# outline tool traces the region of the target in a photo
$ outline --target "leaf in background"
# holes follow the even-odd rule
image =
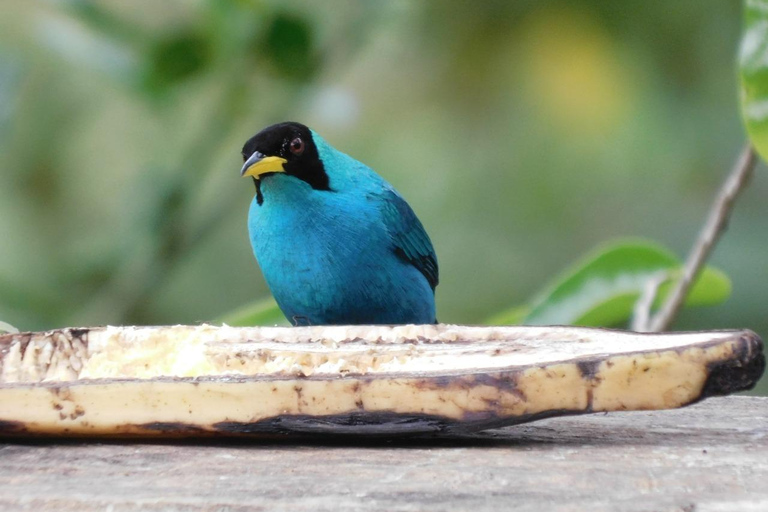
[[[531,309],[529,305],[519,305],[493,315],[485,321],[485,325],[512,325],[521,324],[529,313]]]
[[[8,333],[12,334],[16,334],[20,331],[11,325],[2,321],[0,321],[0,334]]]
[[[236,327],[242,327],[262,325],[268,326],[279,325],[288,325],[288,322],[276,303],[272,298],[267,298],[256,302],[250,303],[220,317],[217,322]]]
[[[276,74],[286,78],[302,81],[310,79],[316,72],[319,64],[314,46],[314,37],[312,26],[303,18],[284,13],[279,13],[266,28],[266,33],[260,43],[257,51],[263,56]]]
[[[595,326],[615,326],[630,318],[634,306],[648,280],[662,271],[667,271],[673,279],[680,271],[681,263],[674,255],[659,245],[645,241],[626,241],[612,244],[593,253],[567,271],[547,291],[534,301],[530,312],[525,319],[525,324],[561,324]],[[708,266],[699,276],[685,302],[687,306],[717,304],[727,299],[731,290],[730,282],[726,275]],[[671,280],[660,287],[657,305],[670,290]]]
[[[200,73],[208,66],[212,59],[212,52],[211,43],[207,37],[202,31],[188,29],[167,37],[154,43],[148,55],[148,63],[145,78],[145,84],[150,91],[162,93],[171,87],[189,79]]]
[[[732,289],[732,285],[729,277],[722,271],[711,266],[707,266],[702,270],[693,286],[688,293],[685,303],[688,306],[708,306],[720,304],[730,296]],[[657,298],[654,304],[655,307],[660,307],[663,301],[672,288],[673,280],[670,279],[660,286]],[[678,273],[682,270],[680,266]]]
[[[752,143],[763,159],[768,159],[768,0],[746,0],[744,10],[744,28],[739,55],[739,67],[741,82],[741,102],[743,118]]]

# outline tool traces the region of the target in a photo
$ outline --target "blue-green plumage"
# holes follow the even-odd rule
[[[434,289],[438,282],[437,260],[429,237],[409,206],[393,187],[368,167],[332,147],[316,134],[298,123],[284,123],[267,128],[246,143],[243,153],[246,162],[242,174],[255,176],[259,190],[250,207],[248,225],[253,250],[272,293],[285,316],[296,325],[435,323]]]

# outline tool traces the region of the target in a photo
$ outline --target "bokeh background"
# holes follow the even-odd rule
[[[0,319],[26,330],[72,325],[192,323],[209,320],[269,293],[253,258],[246,233],[246,217],[254,186],[238,177],[242,142],[273,121],[296,120],[310,125],[336,147],[372,166],[402,192],[425,224],[439,255],[438,317],[444,322],[479,323],[494,313],[527,300],[561,270],[600,243],[617,237],[640,236],[656,240],[684,257],[722,180],[746,140],[738,112],[736,56],[741,24],[739,1],[616,2],[612,1],[344,1],[310,2],[239,0],[194,1],[4,0],[0,6]],[[768,174],[761,164],[711,262],[732,276],[733,295],[723,306],[685,311],[674,327],[681,329],[748,327],[768,336],[768,205]]]

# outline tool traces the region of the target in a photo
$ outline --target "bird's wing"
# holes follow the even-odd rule
[[[403,259],[417,268],[425,276],[433,291],[438,284],[439,280],[438,265],[436,255],[430,239],[417,217],[405,200],[393,189],[388,189],[380,196],[384,221],[396,254]]]

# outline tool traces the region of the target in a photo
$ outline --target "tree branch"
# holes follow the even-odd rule
[[[693,283],[726,227],[736,199],[749,181],[756,163],[756,155],[751,145],[747,143],[738,160],[720,190],[710,211],[709,216],[698,237],[691,251],[683,269],[683,274],[677,282],[660,310],[650,321],[649,330],[655,332],[666,330],[675,318],[681,307]]]
[[[650,330],[651,316],[651,312],[660,287],[670,276],[669,271],[663,270],[656,273],[647,280],[644,287],[641,295],[638,299],[633,310],[632,322],[630,328],[631,330],[639,332],[647,332]]]

